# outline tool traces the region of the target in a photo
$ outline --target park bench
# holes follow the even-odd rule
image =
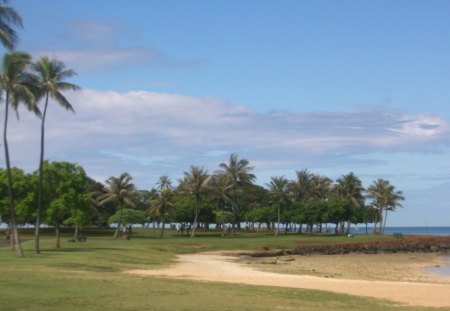
[[[396,238],[403,238],[403,234],[401,233],[393,233],[393,236]]]

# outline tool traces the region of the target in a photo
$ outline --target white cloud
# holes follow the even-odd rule
[[[319,113],[299,114],[284,112],[259,113],[248,108],[231,104],[214,98],[199,98],[170,94],[143,92],[118,93],[85,90],[68,95],[77,113],[73,114],[51,104],[47,121],[46,158],[81,163],[93,176],[111,176],[126,171],[140,175],[149,182],[147,174],[180,174],[192,164],[203,165],[211,170],[216,169],[218,163],[228,160],[224,151],[236,152],[256,163],[264,163],[263,170],[294,170],[310,166],[312,162],[319,166],[331,159],[336,166],[345,161],[356,163],[356,155],[381,151],[386,152],[438,150],[440,146],[450,146],[449,122],[437,116],[419,115],[408,115],[379,110],[345,113]],[[13,164],[32,171],[37,167],[39,128],[39,119],[22,111],[20,123],[12,119],[9,134],[13,156]]]
[[[163,62],[163,58],[159,53],[152,49],[148,48],[121,48],[116,47],[112,48],[75,49],[42,50],[33,52],[35,58],[39,58],[43,56],[48,56],[56,58],[64,62],[68,68],[77,68],[77,71],[83,73],[92,73],[112,70],[127,66],[125,67],[141,65],[157,64]]]

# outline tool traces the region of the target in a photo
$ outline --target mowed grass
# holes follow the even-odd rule
[[[301,244],[320,244],[349,243],[349,238],[331,236],[283,235],[276,237],[269,235],[250,233],[240,233],[234,236],[221,239],[219,232],[199,232],[198,237],[193,239],[178,235],[172,231],[167,231],[165,238],[159,238],[159,232],[148,229],[137,230],[131,240],[112,239],[112,231],[87,231],[88,239],[86,243],[69,243],[70,233],[65,233],[62,238],[62,249],[56,249],[54,239],[49,232],[44,232],[41,244],[42,254],[36,255],[33,251],[34,243],[29,232],[23,232],[22,237],[31,239],[23,242],[26,258],[18,258],[8,247],[0,249],[0,310],[257,310],[384,310],[392,308],[399,310],[412,308],[402,308],[388,302],[325,292],[284,288],[172,280],[128,275],[121,272],[132,269],[154,269],[172,264],[177,254],[219,250],[247,250],[291,248]],[[351,242],[379,239],[379,237],[367,236],[356,236]]]

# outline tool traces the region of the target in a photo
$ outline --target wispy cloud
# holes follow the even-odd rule
[[[330,160],[337,165],[345,161],[367,163],[363,156],[360,162],[357,156],[381,151],[385,153],[400,152],[438,152],[442,146],[450,147],[450,127],[448,121],[438,116],[424,115],[410,115],[378,109],[343,113],[311,113],[303,114],[284,112],[259,113],[251,109],[212,98],[199,98],[170,94],[143,92],[118,93],[84,90],[75,94],[68,95],[76,110],[75,114],[69,113],[56,106],[51,107],[48,114],[46,159],[78,162],[94,175],[107,177],[123,171],[140,174],[145,170],[155,173],[180,174],[192,164],[213,167],[227,159],[227,152],[239,151],[266,170],[276,170],[298,169]],[[22,113],[20,122],[11,122],[10,136],[15,164],[31,170],[37,162],[39,120],[29,114]]]
[[[154,66],[158,66],[182,68],[188,68],[201,66],[204,62],[202,59],[195,59],[183,60],[175,59],[164,53],[152,47],[139,45],[134,42],[140,42],[137,32],[118,20],[108,21],[103,22],[99,21],[83,20],[84,21],[71,21],[66,26],[61,29],[61,39],[58,48],[47,48],[32,51],[33,56],[37,58],[45,55],[57,58],[63,61],[70,68],[77,68],[77,72],[86,74],[91,73],[103,73],[123,68],[129,69],[134,67],[139,68]]]

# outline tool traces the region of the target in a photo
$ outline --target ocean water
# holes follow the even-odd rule
[[[404,235],[417,235],[446,236],[450,236],[450,226],[428,227],[422,226],[424,227],[385,227],[385,234],[390,235],[397,233],[401,233]],[[352,228],[351,231],[354,234],[365,234],[365,226],[361,226],[358,228]],[[372,233],[373,231],[373,227],[369,227],[367,232]]]

